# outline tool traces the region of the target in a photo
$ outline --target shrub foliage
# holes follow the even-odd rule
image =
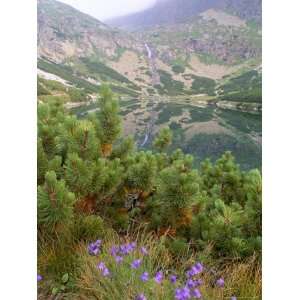
[[[162,236],[167,241],[165,244],[174,256],[191,251],[199,253],[209,248],[210,258],[245,258],[261,252],[261,175],[259,170],[242,171],[236,163],[233,156],[228,152],[213,164],[206,159],[197,170],[193,168],[193,156],[184,154],[180,149],[167,154],[168,147],[172,142],[172,133],[169,128],[163,129],[154,140],[153,145],[154,151],[137,151],[132,137],[121,138],[121,121],[118,102],[108,87],[103,86],[98,102],[99,112],[90,115],[88,119],[81,120],[67,112],[59,101],[55,100],[38,104],[38,141],[37,145],[38,167],[38,208],[39,268],[59,282],[66,271],[73,276],[82,271],[78,266],[81,257],[73,253],[80,243],[95,239],[100,236],[105,236],[105,228],[112,226],[120,233],[125,233],[142,225],[157,237]]]

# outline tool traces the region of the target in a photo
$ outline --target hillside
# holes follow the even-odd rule
[[[38,68],[48,73],[57,75],[81,88],[88,86],[88,92],[93,92],[94,89],[98,91],[101,82],[108,82],[112,84],[112,88],[117,92],[137,96],[140,89],[135,83],[141,83],[135,80],[138,77],[150,82],[150,77],[144,72],[147,67],[147,61],[144,52],[144,44],[139,41],[130,34],[114,29],[91,17],[75,9],[70,6],[54,0],[38,0],[38,57],[39,59]]]
[[[174,147],[181,147],[187,153],[194,153],[197,162],[208,156],[215,159],[228,149],[232,151],[243,169],[261,166],[261,27],[254,21],[249,22],[236,14],[227,10],[211,8],[193,16],[188,13],[185,20],[171,24],[159,25],[129,33],[109,26],[69,6],[53,0],[40,0],[38,4],[39,37],[38,42],[38,100],[45,103],[58,98],[79,117],[84,118],[96,109],[95,100],[100,87],[104,83],[108,84],[115,94],[121,96],[121,111],[124,122],[124,135],[133,135],[138,146],[149,149],[156,133],[163,127],[168,125],[174,132]],[[181,11],[193,11],[195,2],[184,2]],[[176,19],[176,9],[168,14]],[[251,11],[255,14],[251,4],[244,12]],[[167,5],[169,1],[164,1],[159,5]],[[202,5],[199,9],[210,7]],[[207,0],[206,5],[214,2]],[[231,2],[236,5],[241,1]],[[171,2],[176,6],[177,0]]]
[[[132,49],[138,52],[143,52],[143,46],[134,39],[131,35],[112,29],[108,26],[94,18],[79,11],[66,4],[53,0],[38,0],[38,56],[50,58],[56,62],[62,62],[71,57],[99,56],[103,59],[108,59],[112,60],[118,58],[122,49]]]
[[[115,26],[133,30],[159,25],[168,24],[173,24],[184,21],[191,17],[195,16],[209,9],[220,9],[241,17],[246,20],[254,20],[261,23],[261,0],[157,0],[154,6],[144,11],[126,16],[113,19],[107,21],[108,24]]]
[[[182,3],[175,1],[161,1],[156,5],[171,5],[175,9],[170,9],[166,15],[173,18],[173,25],[158,26],[132,33],[114,29],[95,19],[69,6],[54,0],[38,0],[38,54],[39,60],[38,67],[44,72],[56,75],[80,88],[87,88],[87,92],[93,93],[102,82],[108,82],[113,90],[122,94],[132,96],[157,94],[164,95],[175,95],[196,94],[200,91],[197,87],[199,81],[204,82],[208,79],[217,80],[234,73],[242,68],[248,70],[260,64],[261,56],[261,32],[258,23],[249,23],[239,17],[222,10],[211,9],[205,10],[210,7],[221,6],[219,1],[190,2]],[[176,14],[179,10],[188,18],[183,22],[179,22]],[[201,89],[210,96],[215,94],[209,86]],[[159,12],[146,11],[141,13],[154,14],[159,18]],[[190,15],[203,10],[205,11],[192,17]],[[231,6],[237,6],[238,2],[231,2]],[[247,11],[253,11],[250,5]],[[149,50],[152,56],[149,60]]]

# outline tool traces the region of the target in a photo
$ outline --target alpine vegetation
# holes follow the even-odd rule
[[[103,84],[97,103],[99,109],[82,120],[66,111],[61,101],[54,100],[38,103],[38,138],[37,145],[38,167],[37,181],[38,189],[37,209],[38,215],[38,293],[41,300],[56,297],[63,299],[145,299],[158,300],[179,299],[196,299],[215,300],[261,298],[261,211],[262,181],[260,170],[242,171],[232,154],[226,151],[215,163],[207,159],[195,168],[193,156],[187,155],[181,150],[171,150],[173,135],[169,128],[162,129],[153,141],[153,151],[137,150],[132,137],[123,137],[118,98]]]

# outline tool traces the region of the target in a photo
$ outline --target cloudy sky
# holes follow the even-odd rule
[[[83,12],[93,16],[100,20],[110,19],[109,18],[128,14],[129,13],[136,12],[144,9],[152,5],[156,0],[58,0],[68,4],[78,9]]]

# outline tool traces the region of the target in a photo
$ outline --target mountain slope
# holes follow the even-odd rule
[[[191,17],[195,16],[209,9],[221,9],[243,18],[246,20],[254,20],[261,23],[261,0],[157,0],[154,6],[144,11],[126,16],[112,19],[107,21],[108,24],[127,29],[139,29],[156,25],[173,24],[184,21]]]
[[[250,59],[260,59],[261,53],[261,30],[257,27],[249,26],[246,21],[236,16],[231,15],[221,10],[210,9],[184,22],[170,25],[166,25],[154,26],[139,32],[140,35],[152,45],[156,45],[157,55],[166,64],[179,63],[189,65],[191,56],[197,56],[205,63],[209,65],[213,63],[220,65],[235,65],[243,63]]]
[[[161,14],[160,10],[156,11],[157,7],[168,9],[168,14],[161,15],[176,21],[172,24],[159,25],[132,33],[125,32],[111,27],[67,5],[54,0],[38,0],[38,51],[39,59],[38,66],[42,71],[54,74],[80,88],[84,88],[89,93],[95,92],[103,81],[112,85],[114,91],[124,93],[131,96],[159,94],[173,96],[198,94],[200,93],[214,96],[215,80],[221,80],[223,76],[229,75],[237,71],[241,68],[251,68],[260,64],[261,48],[261,35],[259,26],[247,23],[244,19],[225,11],[220,8],[230,2],[232,6],[240,4],[242,0],[215,0],[195,1],[167,0],[159,1],[156,7],[146,11],[150,17],[154,14],[158,20]],[[243,12],[252,11],[252,4]],[[213,6],[220,9],[206,9]],[[200,14],[194,14],[203,10]]]
[[[76,83],[78,87],[87,87],[89,92],[93,90],[97,90],[97,86],[103,82],[107,82],[115,85],[113,89],[122,93],[125,91],[128,95],[133,95],[138,96],[137,92],[143,88],[147,89],[147,83],[151,83],[151,77],[144,72],[148,69],[148,65],[144,44],[128,33],[119,30],[113,29],[96,19],[77,10],[70,6],[54,0],[38,0],[38,56],[39,60],[38,67],[42,70],[61,77],[62,79]],[[134,91],[126,90],[125,88],[133,89]],[[140,83],[142,79],[144,84]]]
[[[52,59],[57,62],[61,62],[70,57],[77,57],[94,55],[99,56],[103,59],[113,59],[118,57],[121,49],[133,49],[136,51],[143,51],[143,46],[134,39],[131,35],[112,29],[106,25],[92,17],[78,11],[70,6],[54,0],[38,0],[38,53],[40,57],[44,56]]]

